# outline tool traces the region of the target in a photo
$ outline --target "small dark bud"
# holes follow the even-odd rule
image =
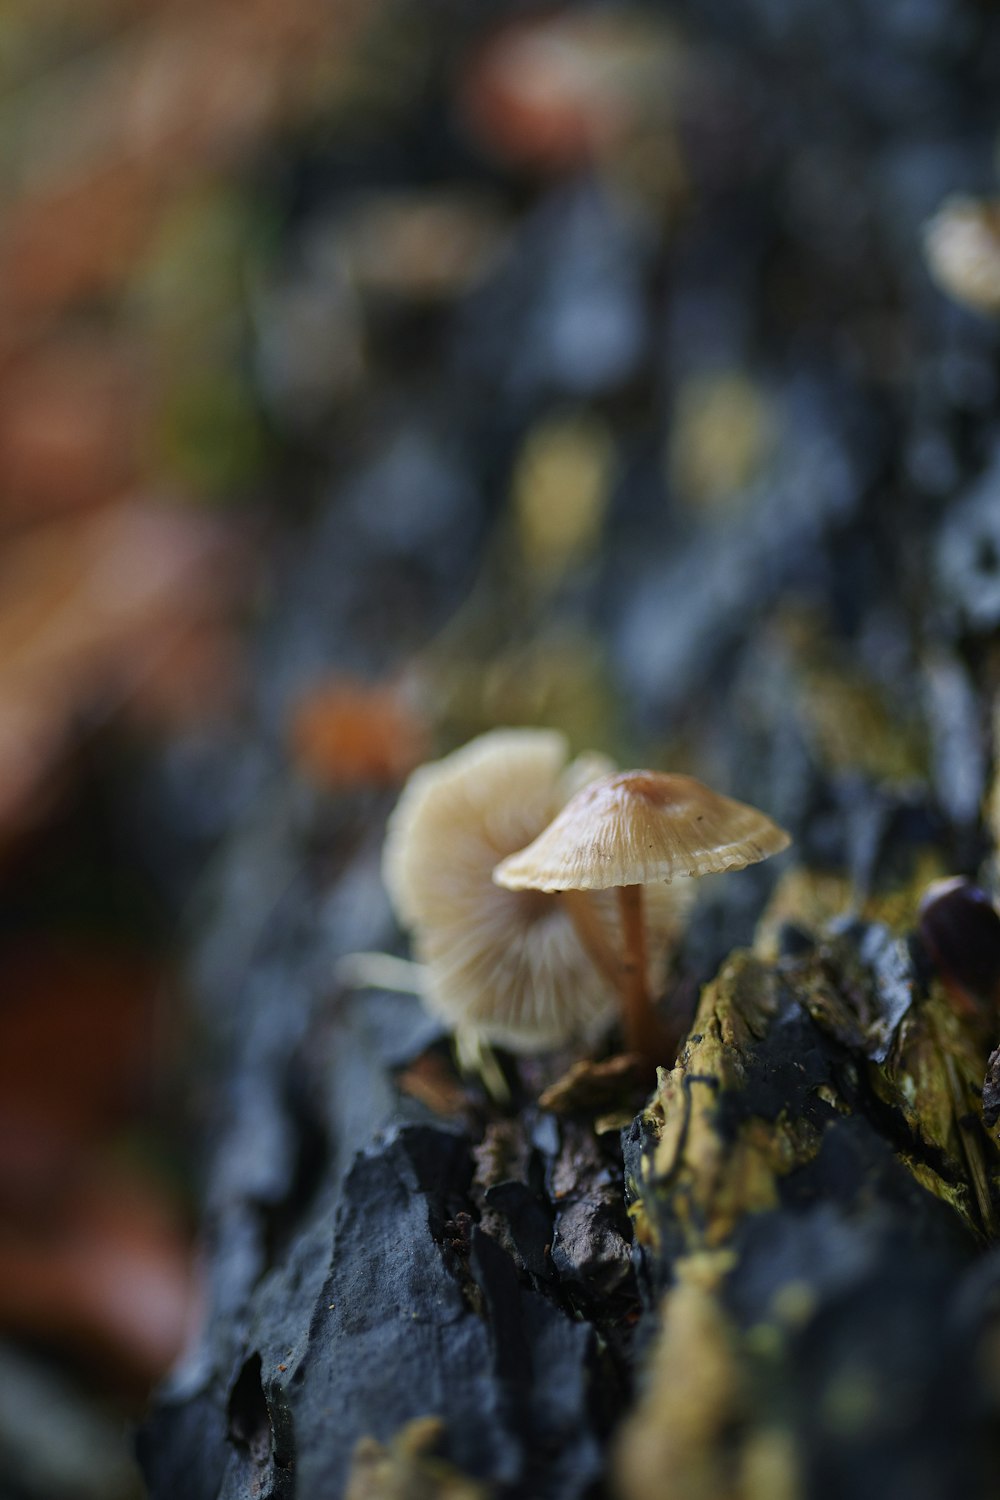
[[[971,997],[986,1002],[993,1002],[1000,993],[1000,917],[989,896],[963,877],[933,882],[926,891],[919,910],[918,934],[929,958],[945,982],[959,987]]]
[[[1000,1048],[996,1048],[989,1058],[982,1091],[983,1119],[988,1128],[995,1126],[1000,1116]]]

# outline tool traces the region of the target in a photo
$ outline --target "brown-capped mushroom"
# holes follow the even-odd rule
[[[564,892],[574,890],[589,892],[618,890],[625,960],[622,993],[626,1045],[651,1057],[659,1044],[659,1031],[650,997],[642,887],[658,889],[674,880],[741,868],[784,850],[790,837],[761,811],[717,793],[692,777],[641,770],[615,772],[592,782],[571,798],[550,825],[528,846],[500,862],[494,872],[496,882],[510,891]]]
[[[401,923],[412,929],[415,953],[426,967],[421,994],[427,1006],[463,1039],[483,1040],[519,1051],[541,1050],[598,1031],[614,1015],[622,949],[612,893],[506,891],[491,878],[497,862],[532,840],[549,825],[569,796],[609,769],[607,759],[590,754],[568,764],[568,746],[562,734],[545,730],[517,729],[491,731],[441,760],[418,769],[409,780],[389,823],[383,865],[384,880]],[[661,962],[685,907],[683,897],[666,890],[652,906],[650,944],[654,959]]]

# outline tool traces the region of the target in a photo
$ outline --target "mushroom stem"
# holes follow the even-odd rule
[[[426,967],[422,964],[377,951],[360,951],[344,955],[335,965],[335,975],[337,982],[346,988],[355,989],[373,988],[392,992],[422,995],[426,988]]]
[[[585,891],[568,889],[558,893],[582,947],[596,967],[614,987],[621,987],[621,964],[618,957],[593,904],[590,894]]]
[[[642,886],[634,884],[618,888],[623,940],[623,954],[620,972],[620,981],[623,1004],[623,1029],[626,1048],[653,1060],[661,1060],[662,1031],[653,1010],[647,979],[646,941]]]

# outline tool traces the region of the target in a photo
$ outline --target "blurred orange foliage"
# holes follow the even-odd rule
[[[0,947],[0,1185],[0,1328],[70,1350],[112,1383],[142,1389],[163,1372],[178,1353],[193,1317],[195,1293],[190,1237],[171,1195],[144,1170],[109,1164],[108,1151],[115,1138],[147,1112],[157,1044],[166,1044],[153,1019],[160,977],[154,965],[131,950],[92,941],[38,938]]]
[[[0,492],[3,514],[16,523],[115,499],[137,476],[140,457],[140,433],[150,411],[143,361],[135,348],[120,340],[72,335],[50,339],[10,362],[0,374]]]
[[[0,567],[0,828],[22,826],[39,812],[39,798],[80,716],[142,696],[145,681],[184,640],[225,631],[237,577],[225,528],[193,513],[137,501],[111,506],[32,529],[7,542]]]
[[[0,1328],[68,1351],[113,1387],[130,1391],[139,1400],[179,1355],[197,1317],[198,1296],[190,1240],[169,1200],[140,1172],[108,1169],[76,1177],[39,1218],[6,1219],[0,1226]]]
[[[36,938],[0,950],[0,982],[5,1000],[0,1012],[0,1202],[38,1200],[103,1137],[129,1119],[146,1096],[152,1071],[151,1010],[158,974],[150,962],[136,953],[99,943],[44,941]]]
[[[0,241],[0,305],[4,347],[33,333],[38,317],[65,311],[73,302],[113,292],[132,269],[160,215],[175,194],[233,165],[269,131],[308,108],[313,92],[309,83],[345,57],[347,44],[366,17],[365,0],[341,0],[321,7],[310,0],[215,0],[211,5],[164,0],[145,6],[96,50],[86,70],[76,62],[54,68],[47,82],[56,110],[62,106],[73,127],[26,142],[29,160],[22,191],[6,207]]]
[[[399,684],[368,684],[347,678],[336,678],[313,688],[294,708],[290,729],[291,752],[297,765],[314,780],[329,787],[342,788],[357,785],[391,785],[399,782],[428,755],[429,738],[428,727]]]
[[[268,138],[323,101],[372,12],[365,0],[120,0],[14,0],[5,10],[0,137],[6,141],[0,176],[0,846],[8,882],[18,878],[13,836],[32,829],[62,791],[78,737],[123,710],[161,729],[224,712],[240,689],[242,654],[235,615],[245,590],[250,549],[247,522],[206,517],[163,471],[162,414],[169,378],[211,384],[238,341],[238,272],[226,264],[233,292],[202,345],[181,347],[182,370],[169,367],[175,329],[193,320],[191,274],[148,289],[163,231],[193,198],[222,194]],[[195,1303],[190,1237],[172,1197],[148,1166],[110,1165],[125,1133],[142,1126],[155,1065],[157,966],[115,946],[64,942],[50,933],[0,947],[0,1328],[71,1354],[89,1373],[139,1392],[166,1369],[181,1347]],[[349,733],[305,716],[303,757],[388,767],[410,764],[416,732],[401,708],[395,720],[385,702],[379,729]]]

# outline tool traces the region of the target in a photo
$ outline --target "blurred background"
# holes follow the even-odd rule
[[[937,841],[943,867],[971,872],[990,851],[989,791],[1000,598],[1000,192],[1000,15],[991,0],[753,0],[551,6],[426,0],[5,0],[0,25],[0,1491],[20,1498],[140,1496],[127,1427],[198,1326],[201,1282],[195,1236],[201,1130],[212,1109],[211,1032],[190,999],[189,936],[216,931],[209,871],[224,858],[230,879],[223,969],[294,880],[256,829],[280,806],[309,881],[323,889],[382,818],[410,768],[495,724],[550,724],[625,761],[684,770],[759,804],[796,833],[800,858],[872,879],[883,832],[908,820]],[[772,877],[760,873],[700,922],[686,960],[690,995],[732,941],[748,936]],[[338,913],[345,949],[384,936],[384,902],[373,876]]]

